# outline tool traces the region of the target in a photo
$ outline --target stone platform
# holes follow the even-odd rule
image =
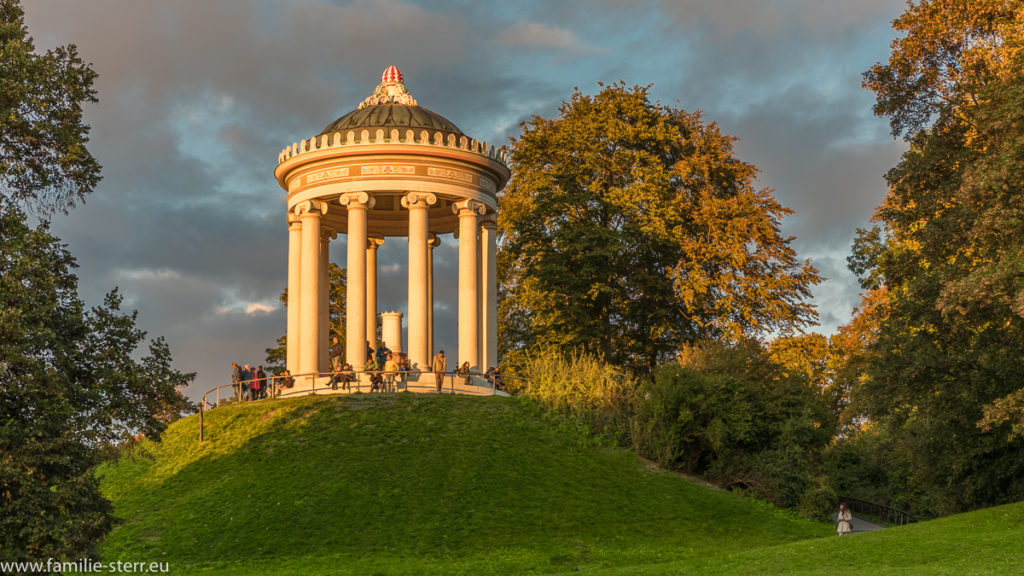
[[[304,396],[312,394],[321,395],[330,395],[364,393],[372,393],[368,375],[363,373],[359,382],[351,382],[351,390],[331,389],[329,376],[317,376],[314,383],[310,383],[310,379],[300,377],[292,388],[279,390],[278,398]],[[464,377],[448,373],[444,375],[441,393],[475,396],[509,396],[505,392],[494,390],[486,380],[479,376],[473,375],[467,384]],[[401,393],[437,394],[435,374],[429,373],[409,373],[405,383],[396,376],[394,383],[394,392]]]

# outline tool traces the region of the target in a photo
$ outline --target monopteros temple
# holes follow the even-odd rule
[[[340,234],[347,235],[346,359],[358,371],[365,367],[366,343],[377,339],[377,250],[384,242],[403,237],[408,240],[408,293],[405,348],[414,370],[428,370],[433,353],[433,252],[441,235],[453,234],[458,243],[458,361],[482,369],[497,363],[496,227],[497,193],[511,176],[503,152],[465,135],[453,122],[419,105],[406,89],[401,72],[393,65],[384,72],[380,86],[358,108],[330,123],[321,133],[282,150],[274,176],[287,195],[289,237],[287,331],[287,368],[295,375],[328,371],[328,267],[330,242]],[[392,350],[403,351],[402,313],[389,312],[382,315],[382,338]]]

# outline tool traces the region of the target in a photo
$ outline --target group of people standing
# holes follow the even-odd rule
[[[369,376],[370,392],[395,392],[399,389],[407,389],[408,377],[411,367],[407,354],[390,350],[383,341],[375,351],[368,340],[365,371]],[[274,397],[280,388],[291,388],[295,383],[289,369],[271,376],[267,375],[262,365],[253,368],[248,364],[232,363],[232,383],[237,401]],[[336,336],[328,350],[331,363],[331,377],[329,381],[332,390],[350,391],[352,383],[359,380],[350,364],[342,361],[345,349]],[[440,350],[431,360],[429,370],[434,374],[437,393],[442,391],[447,362],[444,351]],[[491,366],[483,377],[497,389],[504,389],[499,372]],[[454,373],[468,385],[471,380],[470,363],[465,361]]]
[[[278,387],[291,388],[294,384],[294,379],[290,376],[290,371],[286,370],[279,374],[271,376],[267,375],[262,364],[253,369],[248,363],[241,366],[233,361],[231,374],[232,384],[236,401],[243,401],[247,399],[253,401],[274,396]]]

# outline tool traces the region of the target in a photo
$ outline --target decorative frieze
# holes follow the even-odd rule
[[[394,174],[409,175],[415,175],[416,171],[415,166],[407,165],[370,165],[368,166],[363,166],[359,169],[362,175],[390,175]]]
[[[459,171],[444,168],[428,167],[427,170],[427,175],[430,176],[451,179],[467,183],[472,184],[474,179],[471,174]]]

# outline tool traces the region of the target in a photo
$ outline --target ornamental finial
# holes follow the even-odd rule
[[[372,95],[361,103],[358,108],[361,109],[367,106],[382,104],[401,104],[409,106],[417,106],[417,102],[409,93],[404,85],[402,72],[396,67],[392,65],[387,68],[382,75],[381,84],[377,87]]]

